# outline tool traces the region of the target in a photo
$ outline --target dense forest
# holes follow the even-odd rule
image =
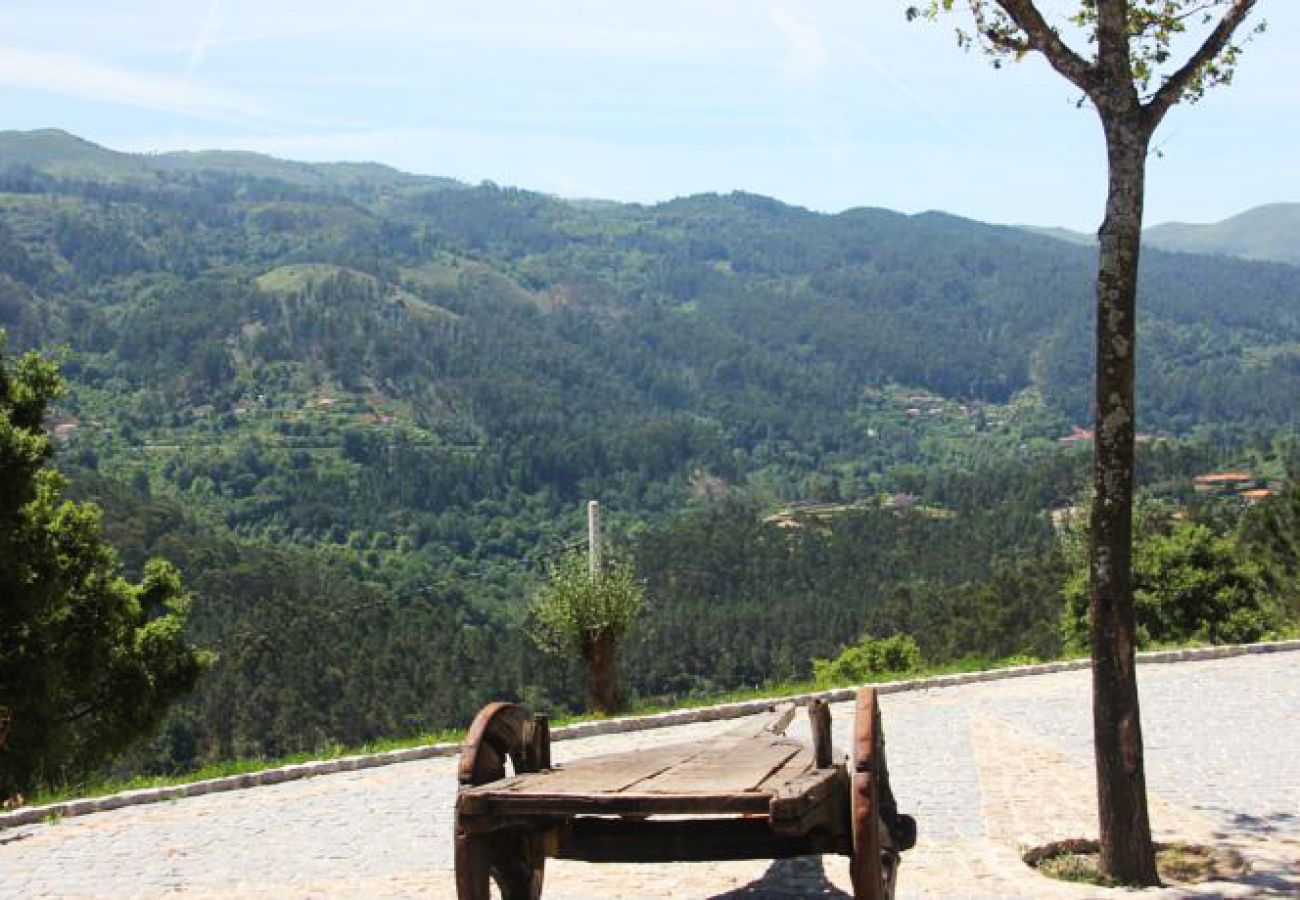
[[[651,600],[622,666],[629,692],[663,700],[811,675],[812,659],[831,656],[863,634],[911,633],[927,659],[1058,653],[1070,558],[1052,514],[1082,503],[1088,453],[1072,428],[1090,420],[1092,249],[934,212],[913,217],[867,208],[826,216],[747,194],[693,196],[654,206],[570,202],[526,191],[413,176],[372,165],[305,165],[246,154],[119,155],[58,132],[0,133],[0,321],[12,350],[54,347],[69,388],[49,422],[76,496],[104,507],[106,535],[133,574],[154,554],[177,564],[194,599],[189,630],[217,661],[133,765],[170,769],[238,755],[274,754],[462,725],[484,700],[505,695],[556,710],[576,708],[582,693],[575,664],[538,654],[519,627],[523,606],[555,556],[582,535],[582,500],[602,500],[614,544],[636,562]],[[1300,268],[1154,251],[1142,258],[1141,477],[1145,495],[1259,550],[1278,595],[1294,596],[1296,434],[1300,391]],[[1246,511],[1238,499],[1198,500],[1191,477],[1222,465],[1246,466],[1277,495]]]

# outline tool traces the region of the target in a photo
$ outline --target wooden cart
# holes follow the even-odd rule
[[[562,767],[551,766],[548,720],[508,703],[492,703],[478,714],[461,749],[454,857],[459,900],[487,900],[494,879],[504,900],[535,900],[541,896],[546,857],[600,862],[660,862],[781,858],[830,852],[850,856],[855,898],[892,898],[900,852],[915,844],[915,820],[899,814],[889,785],[879,711],[874,689],[859,690],[851,759],[837,762],[833,758],[829,708],[817,700],[808,706],[814,739],[812,747],[783,735],[795,712],[792,703],[710,740],[584,759]]]

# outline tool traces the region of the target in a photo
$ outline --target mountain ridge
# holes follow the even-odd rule
[[[60,145],[40,170],[0,151],[0,319],[12,350],[64,346],[67,389],[48,425],[78,494],[103,503],[109,536],[134,572],[151,553],[176,561],[195,595],[192,631],[221,655],[199,694],[158,736],[161,767],[463,724],[484,701],[505,696],[560,710],[582,695],[575,668],[536,655],[518,624],[545,568],[583,532],[583,500],[600,499],[612,545],[633,552],[659,602],[625,670],[634,690],[671,696],[807,676],[811,656],[833,656],[872,625],[915,634],[934,658],[1053,651],[1061,577],[1048,511],[1077,503],[1087,463],[1069,427],[1090,420],[1094,250],[939,212],[912,215],[864,207],[829,216],[748,193],[703,194],[658,204],[578,204],[520,189],[394,178],[384,170],[320,170],[244,156],[181,156],[158,168],[50,134],[28,139],[27,160]],[[1240,446],[1281,447],[1300,422],[1300,268],[1151,250],[1143,255],[1139,400],[1143,432],[1159,435],[1138,454],[1142,480],[1169,494]],[[808,519],[782,529],[763,520],[800,501]]]

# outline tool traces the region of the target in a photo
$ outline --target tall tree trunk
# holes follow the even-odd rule
[[[1096,412],[1094,458],[1094,499],[1091,516],[1090,596],[1094,734],[1098,788],[1102,870],[1124,884],[1158,885],[1148,814],[1135,662],[1135,620],[1131,575],[1132,517],[1134,476],[1136,299],[1147,148],[1150,134],[1140,108],[1125,115],[1103,115],[1109,162],[1109,185],[1105,219],[1100,230],[1100,258],[1097,291]]]
[[[616,642],[612,633],[602,629],[587,638],[583,654],[586,679],[587,706],[590,710],[610,714],[618,711],[616,663]]]

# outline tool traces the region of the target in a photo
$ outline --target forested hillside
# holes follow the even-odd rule
[[[1236,256],[1248,259],[1267,260],[1300,265],[1300,203],[1273,203],[1251,209],[1220,222],[1204,224],[1165,223],[1148,229],[1143,233],[1152,246],[1181,252]]]
[[[625,668],[631,690],[672,696],[809,675],[811,658],[832,654],[867,629],[914,632],[928,656],[1055,652],[1061,571],[1048,511],[1077,502],[1087,456],[1058,442],[1089,419],[1093,250],[936,213],[914,216],[864,209],[826,216],[747,194],[692,196],[656,206],[571,203],[527,191],[411,176],[373,165],[304,165],[241,153],[120,155],[58,132],[0,133],[0,322],[13,348],[62,346],[69,390],[50,424],[79,495],[105,505],[110,537],[134,572],[151,553],[174,560],[195,596],[192,630],[220,659],[144,759],[157,766],[296,749],[461,724],[487,697],[506,694],[561,708],[580,697],[574,669],[534,653],[516,623],[548,559],[581,535],[581,500],[602,499],[618,546],[634,556],[649,586],[651,608]],[[1256,458],[1279,480],[1292,462],[1300,389],[1300,268],[1149,251],[1142,262],[1142,430],[1160,437],[1143,461],[1153,492],[1189,494],[1189,477],[1219,463]],[[778,513],[815,500],[823,518]]]

